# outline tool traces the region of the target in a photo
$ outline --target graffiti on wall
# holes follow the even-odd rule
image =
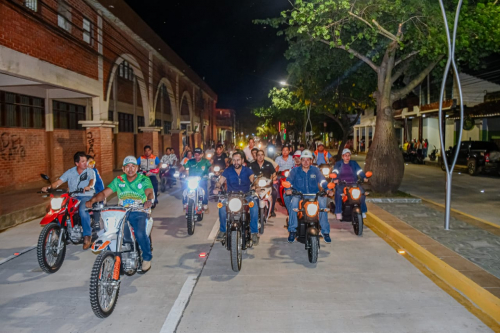
[[[15,161],[19,162],[24,161],[26,156],[26,152],[23,142],[22,138],[17,134],[12,134],[5,132],[0,135],[0,158],[5,161]]]
[[[94,148],[94,140],[92,132],[88,131],[86,135],[87,141],[87,145],[88,149],[87,154],[91,156],[93,156],[95,155]]]

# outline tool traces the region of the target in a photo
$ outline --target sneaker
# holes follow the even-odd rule
[[[340,221],[342,220],[342,214],[336,214],[336,219]]]
[[[367,217],[366,213],[362,213],[362,218],[364,219],[368,218]]]
[[[296,236],[296,232],[291,232],[289,233],[288,242],[290,243],[294,243],[295,241]]]
[[[226,237],[226,232],[222,232],[220,230],[217,236],[216,241],[223,241]]]
[[[143,261],[142,266],[142,273],[145,273],[151,269],[151,261]]]
[[[329,235],[330,234],[323,234],[323,238],[326,244],[327,242],[328,244],[331,243],[331,239]]]
[[[253,245],[258,245],[259,243],[259,237],[257,233],[253,233],[252,235],[252,239]]]

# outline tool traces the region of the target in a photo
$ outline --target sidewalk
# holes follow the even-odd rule
[[[467,298],[499,326],[500,320],[500,227],[457,213],[453,212],[450,221],[451,227],[449,231],[444,230],[444,209],[436,205],[427,203],[417,204],[378,204],[368,203],[369,215],[366,222],[369,227],[380,235],[389,239],[445,282]]]

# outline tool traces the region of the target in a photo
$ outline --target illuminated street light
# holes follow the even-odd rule
[[[280,81],[279,83],[281,84],[279,85],[286,86],[289,84],[285,81]]]

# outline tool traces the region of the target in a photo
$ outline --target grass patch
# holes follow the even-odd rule
[[[392,194],[376,193],[377,192],[367,191],[371,194],[368,195],[368,198],[416,198],[411,195],[405,192],[399,191],[395,192],[397,193]]]

